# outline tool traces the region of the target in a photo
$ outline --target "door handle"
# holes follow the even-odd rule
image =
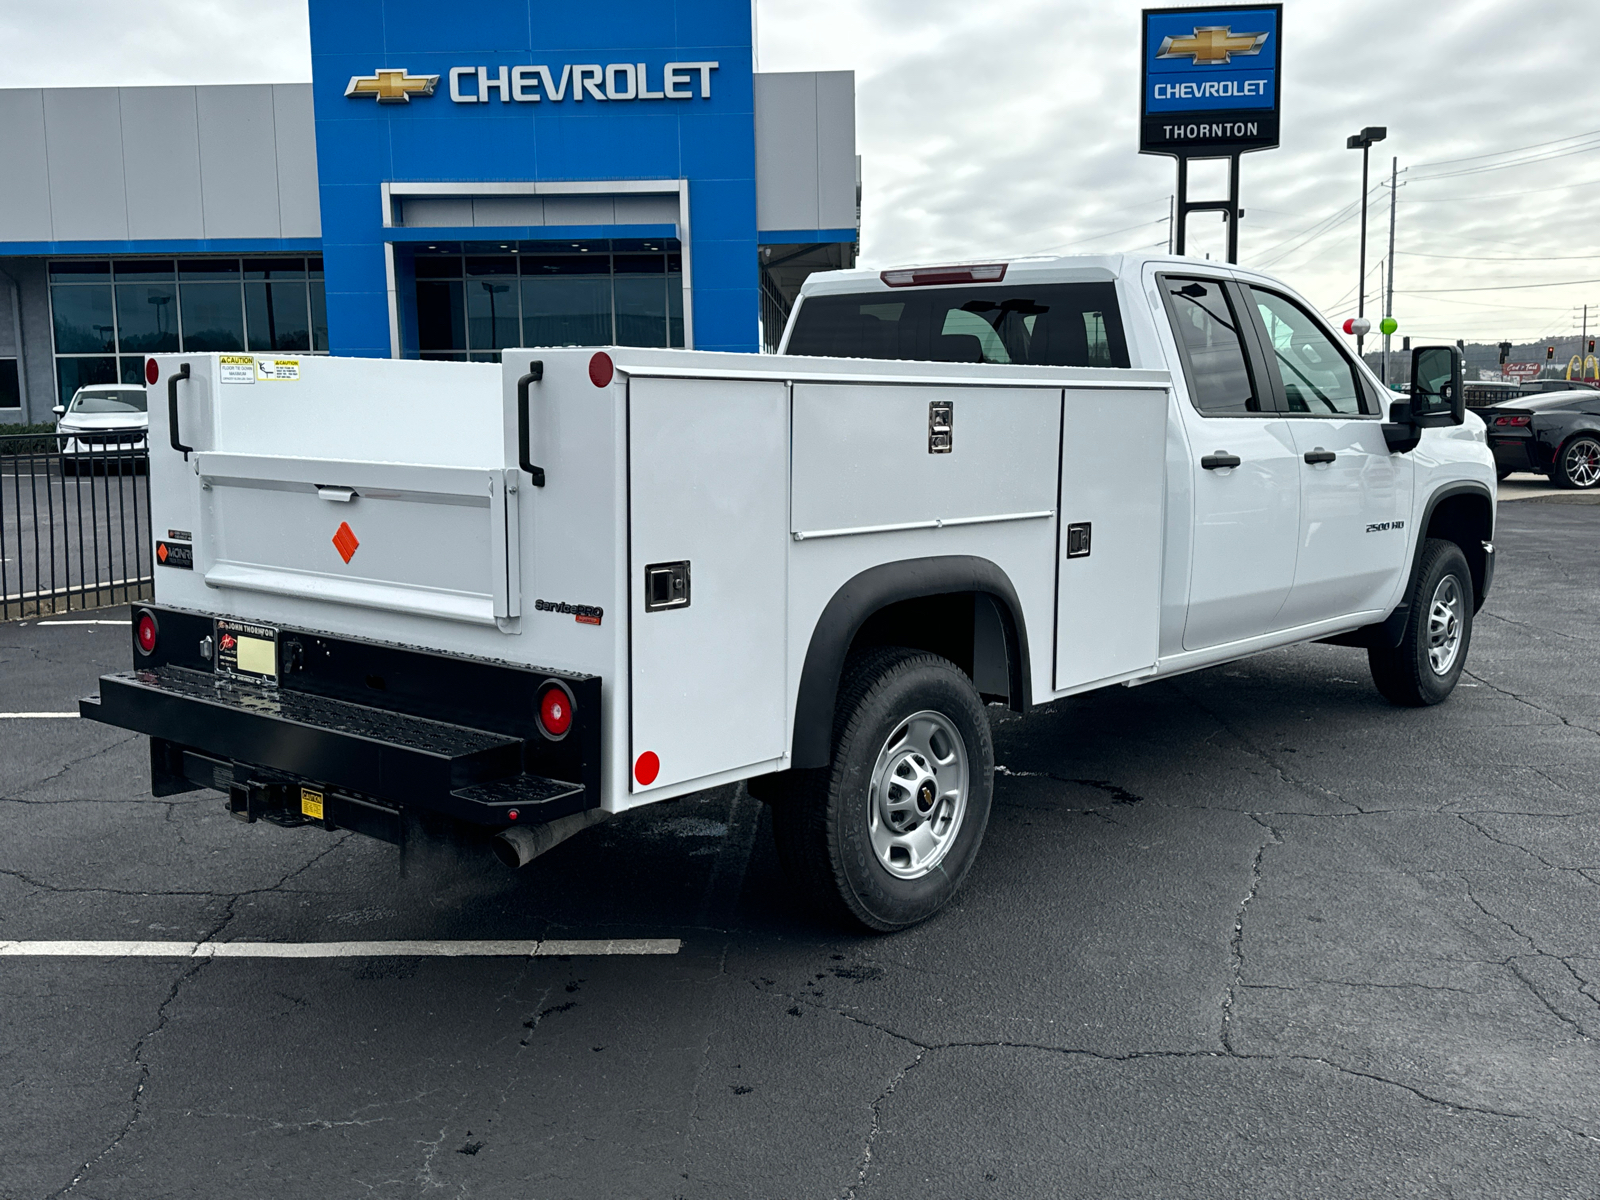
[[[545,487],[545,473],[543,468],[534,465],[530,459],[529,434],[529,390],[532,383],[542,381],[543,367],[542,359],[529,362],[529,371],[518,379],[517,386],[518,410],[518,443],[520,468],[530,475],[532,486]]]
[[[1305,462],[1312,465],[1330,463],[1335,461],[1337,456],[1334,452],[1329,451],[1317,446],[1313,451],[1305,453],[1304,458]]]
[[[183,363],[168,379],[168,407],[170,444],[174,450],[182,453],[186,462],[193,448],[180,441],[177,387],[179,381],[190,378],[191,371],[189,363]]]
[[[1239,466],[1242,460],[1237,456],[1220,451],[1213,454],[1202,457],[1201,462],[1202,469],[1213,470],[1223,468],[1231,468]]]

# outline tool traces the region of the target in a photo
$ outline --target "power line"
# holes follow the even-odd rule
[[[1586,186],[1600,185],[1600,179],[1512,192],[1451,197],[1419,198],[1406,198],[1399,202],[1403,204],[1426,204],[1446,202],[1495,199],[1525,195],[1537,194]]]
[[[1444,160],[1415,164],[1416,169],[1450,165],[1487,158],[1519,153],[1591,137],[1600,137],[1600,129],[1526,146],[1450,160]]]
[[[1600,259],[1600,255],[1520,256],[1507,257],[1468,255],[1451,255],[1397,250],[1396,255],[1483,262],[1525,262],[1548,261],[1573,261],[1587,259]]]
[[[1584,279],[1567,281],[1555,281],[1540,283],[1463,288],[1406,290],[1396,289],[1396,294],[1404,295],[1449,294],[1465,292],[1516,290],[1562,286],[1572,286],[1593,283],[1600,283],[1600,279]]]
[[[1480,174],[1509,168],[1530,166],[1579,154],[1588,153],[1600,148],[1600,140],[1548,154],[1532,155],[1500,163],[1487,165],[1455,171],[1419,176],[1408,176],[1408,182],[1422,182]]]

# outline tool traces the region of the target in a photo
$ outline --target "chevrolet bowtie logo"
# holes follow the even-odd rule
[[[371,76],[352,76],[345,92],[345,97],[374,96],[379,103],[409,103],[412,94],[431,96],[439,80],[439,75],[409,75],[405,69],[379,69]]]
[[[1194,65],[1221,65],[1229,63],[1232,55],[1258,55],[1269,33],[1255,33],[1233,34],[1230,26],[1217,27],[1196,27],[1192,36],[1165,37],[1157,54],[1158,58],[1192,57]]]

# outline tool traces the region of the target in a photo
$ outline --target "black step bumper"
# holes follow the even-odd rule
[[[151,736],[152,789],[158,796],[205,786],[228,792],[236,817],[354,829],[393,841],[403,811],[435,814],[489,829],[539,823],[600,806],[598,677],[551,674],[502,664],[284,630],[280,634],[283,682],[277,686],[224,677],[203,661],[172,661],[178,654],[133,655],[155,660],[100,679],[100,694],[80,701],[80,716]],[[543,733],[536,716],[540,692],[556,682],[572,697],[572,727],[558,740]],[[188,649],[210,628],[210,617],[158,610],[163,643]]]

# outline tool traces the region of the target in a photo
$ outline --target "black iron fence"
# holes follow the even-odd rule
[[[125,433],[77,435],[42,434],[0,436],[0,621],[129,602],[152,595],[153,569],[146,435]]]

